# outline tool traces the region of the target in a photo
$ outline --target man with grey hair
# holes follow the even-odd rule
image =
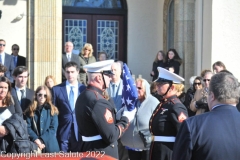
[[[65,76],[65,69],[64,67],[66,63],[71,61],[76,63],[78,66],[79,67],[80,67],[80,63],[79,56],[73,53],[74,46],[72,42],[69,41],[65,43],[65,51],[62,55],[62,82],[66,81],[67,80]]]
[[[238,81],[233,75],[226,73],[218,73],[212,77],[210,83],[208,96],[207,100],[210,112],[189,118],[183,122],[179,131],[174,145],[173,156],[173,160],[202,160],[206,159],[217,160],[235,160],[240,159],[240,154],[239,150],[240,146],[240,114],[237,109],[236,106],[239,100],[240,90]]]
[[[111,81],[109,85],[109,88],[107,88],[108,93],[110,97],[111,97],[114,102],[116,109],[116,111],[119,111],[122,107],[122,98],[123,82],[121,78],[122,66],[120,62],[115,62],[111,65],[111,69],[113,73],[113,75],[111,77]],[[125,145],[124,147],[119,139],[118,142],[118,148],[119,160],[128,160],[128,153],[125,147]]]
[[[123,84],[122,80],[120,76],[121,76],[121,64],[118,62],[114,62],[111,66],[111,67],[113,74],[111,77],[111,81],[109,87],[110,88],[107,88],[108,93],[109,95],[113,100],[117,111],[119,111],[122,106],[122,94]]]

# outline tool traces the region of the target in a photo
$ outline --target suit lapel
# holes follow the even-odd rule
[[[15,96],[17,99],[20,105],[20,102],[17,95],[15,87],[13,87],[12,90],[12,96]]]
[[[66,81],[60,88],[61,91],[64,99],[68,102],[67,105],[68,103],[68,107],[72,112],[70,104],[68,100],[68,97],[66,87]]]

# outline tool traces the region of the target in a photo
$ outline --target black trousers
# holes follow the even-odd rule
[[[129,159],[132,160],[149,160],[149,154],[150,150],[136,151],[132,150],[128,150]]]
[[[126,146],[123,146],[119,138],[118,143],[118,148],[119,160],[128,160],[128,152],[126,148],[124,147]]]

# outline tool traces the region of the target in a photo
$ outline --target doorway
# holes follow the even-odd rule
[[[124,24],[124,17],[120,15],[106,15],[84,14],[63,14],[63,47],[65,42],[69,41],[73,42],[74,46],[73,53],[78,54],[82,51],[81,50],[85,43],[92,43],[94,51],[93,55],[97,58],[99,52],[106,52],[108,56],[108,59],[116,59],[124,61],[126,56],[124,56],[124,48],[125,46],[124,41],[125,37]]]

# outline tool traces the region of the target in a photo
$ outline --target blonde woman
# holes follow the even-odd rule
[[[82,49],[81,53],[79,54],[80,66],[80,82],[86,85],[87,85],[87,73],[86,75],[87,70],[82,67],[85,65],[90,64],[96,62],[96,60],[94,56],[93,55],[93,48],[91,44],[90,43],[86,43]]]
[[[51,92],[53,86],[57,85],[56,81],[54,76],[50,75],[48,75],[45,79],[45,83],[44,81],[45,87],[46,85]]]
[[[42,151],[44,153],[49,153],[58,152],[60,151],[56,135],[58,124],[58,110],[52,103],[51,94],[47,86],[40,86],[36,89],[35,93],[35,97],[33,101],[30,106],[29,106],[25,112],[26,118],[29,137],[31,141],[35,142]]]

